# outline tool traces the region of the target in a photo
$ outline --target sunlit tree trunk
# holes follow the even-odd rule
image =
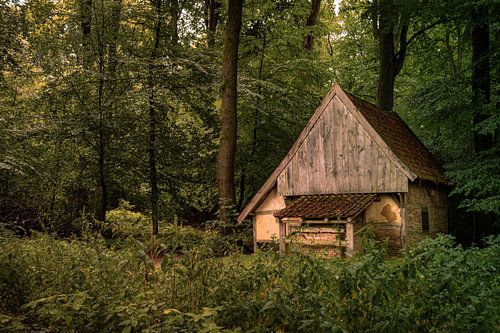
[[[179,41],[179,38],[178,23],[181,12],[179,4],[179,0],[170,0],[169,3],[169,11],[170,15],[169,26],[169,33],[170,37],[169,42],[172,47],[177,45]]]

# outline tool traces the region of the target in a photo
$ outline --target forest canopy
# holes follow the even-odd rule
[[[500,237],[500,97],[500,0],[0,0],[0,332],[83,332],[106,331],[140,332],[492,332],[500,328]],[[378,193],[361,193],[365,201],[349,216],[317,216],[295,215],[288,225],[272,214],[278,210],[258,210],[278,231],[257,245],[257,220],[238,223],[234,220],[280,162],[333,84],[344,95],[394,120],[437,168],[439,181],[404,176],[404,188]],[[413,186],[417,197],[435,198],[440,212],[427,201],[410,201],[404,192]],[[370,204],[388,219],[363,221]],[[293,194],[286,198],[275,195],[284,206],[303,202]],[[414,244],[405,241],[407,225],[419,232]],[[382,151],[373,162],[385,173]],[[355,195],[341,192],[323,196],[348,198]],[[430,219],[438,215],[440,227],[433,229]],[[426,152],[418,139],[426,146],[447,176]],[[301,232],[314,235],[300,242]],[[389,144],[384,154],[392,156]]]
[[[162,223],[177,222],[198,224],[218,217],[219,203],[216,175],[219,146],[225,140],[221,112],[226,106],[224,70],[229,24],[235,17],[228,5],[236,1],[90,0],[60,1],[38,0],[14,1],[0,0],[0,219],[23,234],[34,228],[64,235],[74,232],[83,214],[105,221],[107,212],[125,201]],[[469,228],[469,221],[486,221],[485,233],[489,233],[500,211],[499,96],[499,1],[311,0],[247,0],[242,3],[240,28],[236,45],[237,83],[232,119],[234,127],[233,181],[229,215],[240,210],[281,160],[332,83],[337,81],[346,91],[400,115],[446,169],[452,195],[450,219],[464,220],[457,229]],[[478,219],[468,213],[486,215]]]

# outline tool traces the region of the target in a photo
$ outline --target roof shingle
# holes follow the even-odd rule
[[[371,104],[348,93],[346,93],[356,107],[394,153],[397,157],[421,179],[430,181],[442,184],[446,184],[442,169],[430,154],[422,143],[400,117],[394,112],[385,111]]]
[[[356,216],[366,208],[371,203],[376,199],[377,194],[331,194],[326,195],[311,195],[301,196],[285,208],[274,213],[274,216],[279,218],[292,217],[320,219],[327,218],[331,219],[344,218],[352,218]]]

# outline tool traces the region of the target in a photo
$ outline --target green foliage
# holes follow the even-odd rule
[[[62,331],[103,331],[232,332],[247,331],[258,332],[281,331],[322,332],[441,332],[445,331],[484,332],[494,331],[500,322],[497,309],[500,302],[499,257],[500,239],[490,239],[486,248],[465,250],[456,246],[450,237],[441,236],[434,240],[428,239],[396,261],[387,261],[379,250],[374,249],[361,256],[348,260],[318,258],[298,253],[280,257],[276,252],[264,252],[251,256],[214,257],[210,249],[203,246],[185,250],[182,255],[164,254],[161,270],[155,270],[150,260],[138,243],[130,242],[120,248],[109,249],[104,240],[97,236],[88,241],[61,241],[42,235],[36,235],[30,239],[19,239],[2,232],[0,260],[0,321],[7,331],[37,330]]]
[[[466,160],[459,164],[454,164],[448,173],[456,183],[456,187],[453,190],[452,194],[457,194],[465,196],[460,206],[470,211],[493,213],[500,217],[500,153],[498,148],[495,147],[487,151],[482,152]]]
[[[139,212],[131,211],[134,207],[127,202],[122,200],[118,208],[107,212],[107,218],[105,224],[92,218],[82,218],[80,222],[83,226],[82,229],[89,229],[84,226],[93,225],[106,239],[107,244],[115,248],[127,247],[129,242],[136,242],[148,255],[178,254],[202,248],[217,257],[240,252],[251,241],[250,229],[240,226],[222,226],[217,223],[208,223],[204,229],[187,226],[182,226],[174,223],[160,222],[160,232],[155,238],[151,238],[151,219]]]

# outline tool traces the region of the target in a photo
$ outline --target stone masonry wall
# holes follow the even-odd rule
[[[447,210],[447,200],[446,191],[440,187],[430,184],[422,184],[410,183],[407,197],[406,216],[406,235],[405,242],[406,246],[413,246],[426,237],[433,236],[439,233],[445,233],[448,231]],[[422,231],[422,207],[427,208],[429,215],[429,231]]]

